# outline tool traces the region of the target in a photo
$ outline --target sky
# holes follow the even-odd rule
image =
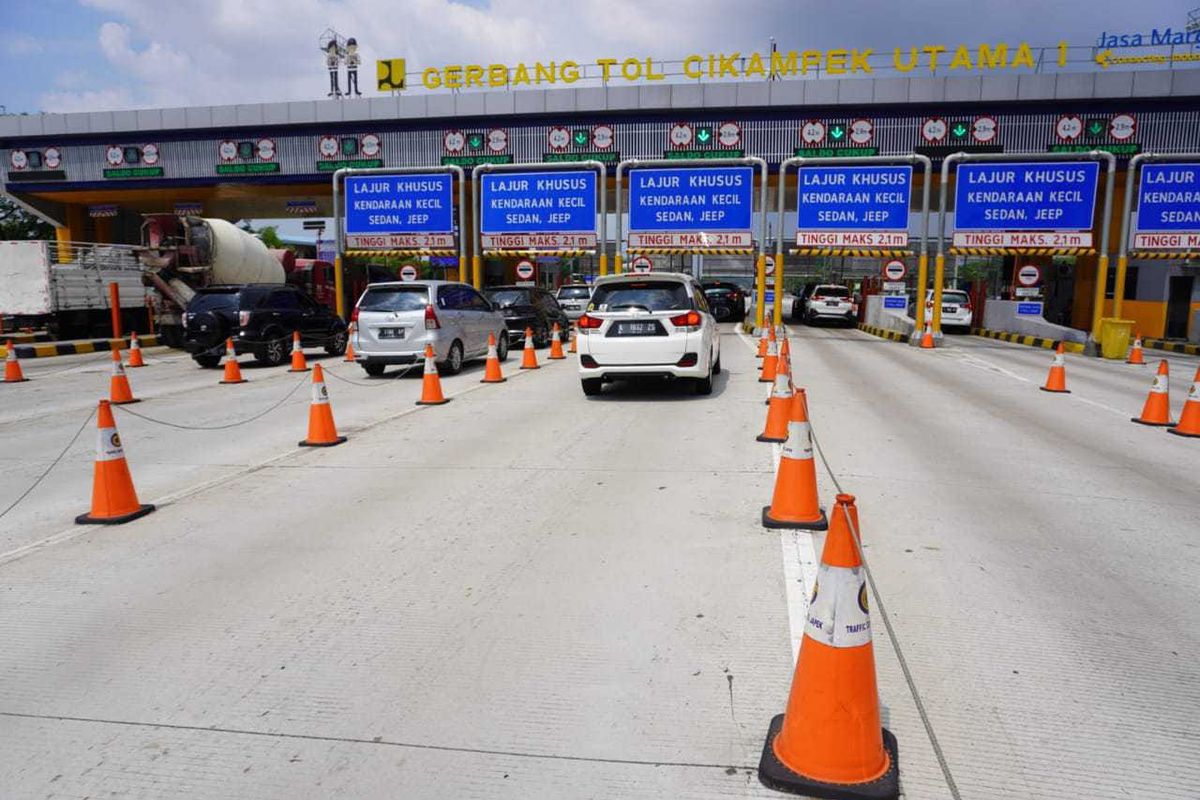
[[[328,81],[316,40],[327,27],[358,39],[365,69],[360,77],[365,97],[374,94],[372,63],[377,58],[406,58],[409,70],[455,63],[499,63],[570,58],[580,61],[634,56],[676,60],[690,53],[767,51],[770,36],[784,49],[948,45],[1027,40],[1032,45],[1093,44],[1100,34],[1185,26],[1188,8],[1200,2],[1139,1],[971,0],[856,0],[852,2],[797,0],[192,0],[0,0],[0,68],[7,77],[0,85],[0,105],[6,113],[62,112],[324,98]]]

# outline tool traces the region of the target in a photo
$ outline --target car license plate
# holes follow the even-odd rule
[[[665,331],[657,321],[652,320],[650,321],[623,321],[616,324],[613,328],[612,335],[619,336],[650,336],[665,335]]]
[[[958,313],[958,308],[953,306],[943,306],[942,311],[945,314],[953,314]]]
[[[401,339],[405,338],[405,328],[379,328],[379,339]]]
[[[825,304],[828,307],[837,307],[839,306],[839,302],[837,301],[826,301]]]

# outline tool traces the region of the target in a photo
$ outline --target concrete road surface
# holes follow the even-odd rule
[[[0,795],[20,798],[771,797],[754,775],[768,719],[785,707],[794,652],[822,536],[763,531],[757,520],[772,488],[773,448],[753,441],[766,413],[750,341],[730,330],[723,338],[725,373],[708,399],[657,386],[625,387],[585,400],[571,361],[521,373],[510,359],[506,385],[481,386],[479,367],[444,381],[450,405],[418,409],[419,375],[368,382],[357,368],[330,360],[330,394],[345,446],[301,451],[309,391],[284,370],[246,370],[251,383],[230,388],[169,350],[149,351],[153,367],[129,372],[141,403],[116,416],[143,500],[162,503],[157,513],[124,527],[76,529],[69,521],[88,505],[91,431],[0,525]],[[1194,735],[1200,614],[1190,596],[1197,574],[1200,444],[1127,422],[1140,410],[1151,372],[1068,357],[1069,397],[1037,392],[1049,359],[1047,352],[960,336],[929,354],[852,331],[800,328],[793,339],[797,383],[808,388],[815,429],[840,485],[858,496],[866,551],[880,589],[873,626],[885,723],[898,735],[906,798],[951,797],[880,617],[885,606],[962,798],[1191,798],[1199,778]],[[107,360],[80,356],[26,369],[33,382],[0,390],[0,511],[62,451],[107,386]],[[1196,360],[1172,356],[1176,414]],[[163,425],[217,426],[247,419],[279,402],[265,417],[227,430],[187,430]],[[822,499],[832,501],[834,483],[821,472]]]

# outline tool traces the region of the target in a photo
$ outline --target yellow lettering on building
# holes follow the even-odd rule
[[[536,61],[535,66],[535,74],[534,78],[535,82],[539,84],[543,82],[553,83],[557,83],[556,67],[556,63],[551,61],[548,66]]]
[[[581,76],[579,63],[574,61],[568,60],[561,63],[561,74],[563,82],[569,84],[577,82]]]
[[[946,47],[939,45],[932,46],[926,46],[921,49],[929,55],[929,67],[930,71],[936,73],[938,57],[939,54],[946,52]]]
[[[802,74],[806,74],[811,70],[816,70],[820,68],[823,54],[821,51],[813,50],[805,50],[801,56],[801,70]]]
[[[1007,68],[1007,43],[999,43],[993,48],[986,44],[980,44],[978,50],[978,65],[980,69],[999,69]]]
[[[1008,68],[1016,68],[1019,66],[1034,69],[1035,65],[1031,50],[1027,43],[1021,42]]]
[[[974,65],[971,59],[970,51],[965,45],[961,45],[956,48],[949,66],[950,69],[961,69],[974,70]]]
[[[641,78],[642,72],[642,63],[636,58],[626,58],[621,65],[621,75],[628,81],[635,81]]]
[[[441,74],[439,69],[430,67],[422,71],[422,83],[425,88],[430,89],[436,89],[441,87]]]
[[[500,64],[493,64],[488,66],[488,84],[492,87],[501,87],[507,85],[509,73],[507,66]]]
[[[696,65],[701,65],[703,61],[703,57],[699,55],[693,54],[686,57],[683,62],[682,69],[686,77],[693,79],[699,79],[703,77],[702,67]]]
[[[720,59],[719,77],[724,77],[727,75],[731,77],[738,77],[738,72],[735,63],[740,56],[740,52],[735,52],[729,55],[721,54]]]
[[[616,59],[605,58],[603,59],[597,59],[596,62],[601,68],[602,72],[602,81],[606,82],[610,80],[612,67],[618,63]]]
[[[651,58],[647,57],[646,60],[646,80],[664,80],[666,76],[664,72],[655,73],[653,70],[653,63]]]
[[[850,68],[851,72],[855,72],[872,73],[872,68],[869,62],[869,57],[873,54],[873,49],[869,48],[864,50],[852,49],[850,52]]]
[[[771,53],[770,72],[772,76],[790,76],[797,74],[797,53],[794,51],[789,51],[785,54],[777,51]]]
[[[765,77],[766,72],[761,55],[755,51],[750,57],[747,65],[743,73],[744,77],[759,76]]]
[[[449,65],[444,69],[443,74],[444,85],[448,88],[462,88],[462,67],[459,65]]]
[[[523,63],[518,63],[512,77],[512,85],[516,86],[523,84],[528,85],[531,83],[529,73],[527,66]]]
[[[903,72],[910,72],[917,66],[918,60],[918,51],[916,47],[909,48],[909,52],[907,62],[902,62],[901,52],[901,48],[897,47],[894,52],[894,65],[897,70]]]
[[[468,87],[474,85],[483,88],[484,84],[483,80],[484,70],[482,66],[478,65],[467,65],[465,71],[465,83]]]

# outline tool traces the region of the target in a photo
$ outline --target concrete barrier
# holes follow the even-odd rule
[[[1057,341],[1072,342],[1082,344],[1086,342],[1088,337],[1087,332],[1049,322],[1039,315],[1018,314],[1018,307],[1026,301],[1007,301],[989,298],[985,304],[984,318],[982,327],[991,330],[1019,334]]]
[[[883,308],[884,295],[870,295],[866,298],[866,305],[865,324],[871,327],[892,331],[910,338],[916,325],[915,321],[909,316],[905,310]]]

